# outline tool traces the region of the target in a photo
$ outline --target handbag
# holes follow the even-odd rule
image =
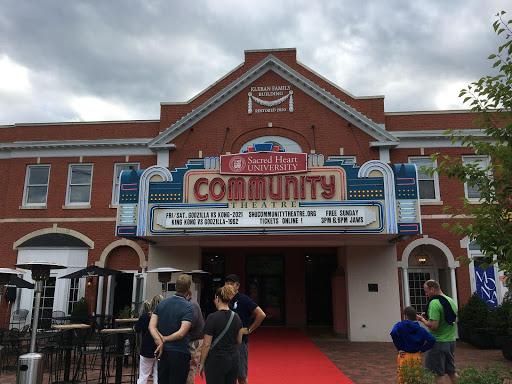
[[[231,314],[226,326],[223,330],[212,343],[210,347],[210,350],[212,350],[222,338],[225,334],[229,328],[231,324],[235,313],[232,311],[231,310]]]

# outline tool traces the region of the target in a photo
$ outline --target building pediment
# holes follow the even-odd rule
[[[393,135],[385,130],[381,125],[376,123],[313,82],[293,69],[273,55],[268,56],[237,79],[201,105],[173,124],[151,141],[148,145],[153,148],[167,144],[183,132],[192,127],[198,122],[232,98],[252,83],[270,71],[274,72],[321,104],[330,109],[355,127],[360,129],[381,143],[398,144],[399,140]]]

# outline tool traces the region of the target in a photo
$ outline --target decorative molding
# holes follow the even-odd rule
[[[160,176],[163,181],[171,181],[173,180],[171,172],[166,168],[159,166],[151,166],[145,170],[141,175],[139,185],[140,185],[138,207],[137,235],[141,236],[145,234],[146,224],[148,212],[149,190],[149,184],[153,176]]]
[[[290,90],[288,95],[286,95],[276,100],[267,101],[265,100],[260,99],[255,96],[250,91],[248,94],[248,114],[252,114],[253,110],[252,109],[252,100],[263,106],[269,107],[273,107],[282,103],[288,99],[289,99],[289,112],[292,113],[294,112],[293,95],[293,91]]]
[[[31,239],[40,236],[47,234],[56,233],[64,234],[75,237],[79,239],[88,245],[90,249],[94,249],[94,241],[90,239],[90,238],[79,232],[71,229],[61,228],[55,225],[50,228],[46,228],[34,231],[22,237],[13,243],[13,248],[14,250],[18,249],[18,246]]]
[[[149,143],[150,148],[163,143],[168,143],[184,131],[191,127],[221,105],[228,101],[246,87],[269,71],[273,71],[310,96],[380,142],[392,142],[396,144],[399,140],[380,125],[374,122],[311,81],[272,55],[269,55],[263,60],[211,98],[169,127]]]
[[[386,216],[387,232],[391,234],[398,233],[396,210],[396,200],[394,184],[394,177],[393,172],[390,166],[380,161],[372,160],[363,164],[360,168],[358,174],[358,178],[368,178],[370,173],[374,170],[380,172],[383,176],[385,198],[387,202],[386,207]]]
[[[450,250],[445,244],[438,240],[427,237],[424,237],[413,241],[407,245],[402,254],[402,260],[397,263],[399,268],[409,268],[409,259],[413,250],[417,247],[421,245],[432,245],[441,250],[444,254],[447,260],[448,268],[455,268],[460,266],[459,262],[455,260],[454,256]]]
[[[99,261],[95,262],[97,266],[104,267],[107,265],[108,258],[114,249],[125,246],[132,248],[137,254],[139,258],[139,265],[142,269],[147,267],[147,263],[145,254],[141,247],[134,241],[126,239],[121,239],[113,242],[108,245],[103,251],[100,257]]]

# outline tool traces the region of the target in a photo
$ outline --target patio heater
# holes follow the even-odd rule
[[[8,268],[0,268],[0,294],[4,293],[3,292],[4,285],[7,285],[13,275],[15,276],[23,272]],[[0,345],[0,361],[2,361],[3,355],[3,346]],[[1,369],[0,371],[0,377],[1,375]]]
[[[187,274],[192,276],[192,281],[195,285],[195,296],[196,302],[198,299],[198,294],[199,290],[198,287],[201,282],[203,278],[210,274],[211,273],[201,270],[193,270],[189,272],[184,272],[184,274]]]
[[[166,297],[167,289],[167,283],[169,283],[171,279],[172,275],[172,273],[181,272],[183,271],[181,270],[170,267],[160,267],[155,269],[146,272],[149,273],[158,273],[158,281],[163,284],[162,285],[162,294],[165,298]]]
[[[44,366],[43,354],[35,353],[36,345],[36,339],[39,316],[40,303],[43,286],[43,281],[49,278],[51,269],[62,269],[67,267],[53,263],[44,261],[31,262],[16,264],[17,268],[28,269],[32,271],[32,278],[35,282],[35,304],[33,310],[33,315],[31,335],[30,353],[19,356],[17,371],[17,384],[41,384],[43,380],[43,364]]]

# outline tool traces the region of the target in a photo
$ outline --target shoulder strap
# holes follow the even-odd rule
[[[210,350],[214,348],[216,345],[222,338],[229,328],[231,324],[235,313],[232,310],[230,316],[230,317],[225,328],[223,330],[212,343],[210,347]]]

